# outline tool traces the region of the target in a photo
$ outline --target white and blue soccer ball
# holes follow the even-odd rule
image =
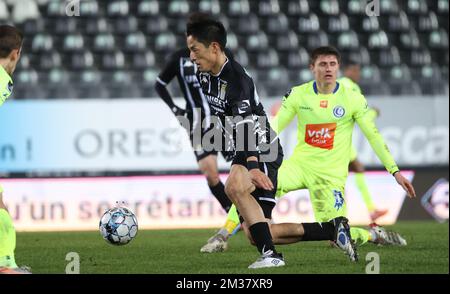
[[[125,245],[132,241],[136,237],[138,230],[138,224],[137,219],[133,212],[127,208],[123,207],[116,207],[106,211],[103,215],[100,221],[99,226],[100,232],[102,236],[105,240],[111,244],[116,245]]]

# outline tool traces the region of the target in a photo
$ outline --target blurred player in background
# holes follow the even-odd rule
[[[20,58],[23,39],[23,35],[17,28],[6,25],[0,25],[0,107],[12,93],[13,87],[12,75]],[[0,185],[0,274],[16,274],[31,273],[28,268],[24,267],[19,268],[16,264],[14,254],[16,243],[16,235],[13,223],[11,218],[3,201],[3,190]]]
[[[169,107],[175,116],[182,117],[186,115],[190,124],[188,132],[197,162],[200,170],[206,177],[208,185],[212,193],[227,213],[230,209],[232,203],[225,194],[224,185],[220,179],[218,170],[217,157],[218,151],[215,150],[207,151],[202,148],[201,142],[195,142],[194,135],[200,133],[201,137],[196,139],[202,139],[204,133],[210,130],[210,108],[208,103],[200,88],[200,84],[196,76],[197,66],[189,59],[189,50],[187,47],[178,50],[172,54],[169,61],[158,77],[155,86],[157,93]],[[182,109],[176,105],[166,87],[176,76],[186,102],[186,109]],[[192,13],[188,20],[188,24],[201,21],[210,18],[209,15],[201,13]],[[231,161],[235,152],[229,152],[223,151],[222,154],[226,161]],[[227,56],[231,53],[227,49]]]
[[[225,126],[232,119],[235,156],[232,163],[230,173],[225,186],[226,193],[236,206],[241,217],[240,220],[248,238],[257,248],[262,256],[248,268],[276,267],[285,265],[283,256],[276,251],[274,244],[287,244],[303,241],[333,240],[353,261],[357,260],[355,248],[351,241],[350,231],[347,218],[340,216],[329,219],[321,223],[291,223],[273,224],[271,220],[275,201],[278,173],[283,157],[283,152],[277,135],[270,126],[264,108],[259,99],[253,80],[241,65],[226,56],[224,52],[227,38],[226,31],[222,23],[208,20],[194,23],[189,25],[187,31],[187,44],[190,51],[191,60],[196,63],[199,71],[198,76],[204,94],[207,98],[213,115],[219,118],[220,125],[226,130]]]
[[[370,217],[373,223],[379,218],[387,214],[388,210],[386,209],[377,209],[369,191],[364,173],[365,169],[364,165],[358,160],[356,148],[352,145],[350,158],[349,171],[354,172],[356,185],[369,212]],[[343,62],[343,76],[337,81],[342,85],[358,93],[363,94],[361,89],[358,84],[361,77],[361,67],[359,63],[351,59],[349,59]],[[374,120],[379,116],[379,110],[371,107],[368,114],[371,119]]]
[[[411,198],[415,197],[415,191],[410,182],[402,176],[374,123],[373,113],[368,107],[364,96],[359,92],[336,81],[337,73],[339,69],[340,55],[338,51],[331,47],[322,47],[313,51],[311,59],[311,69],[316,77],[314,81],[293,88],[285,96],[280,110],[273,120],[273,128],[278,134],[291,122],[296,114],[298,118],[298,143],[292,156],[288,159],[283,161],[279,174],[277,197],[281,197],[289,192],[305,188],[309,190],[316,221],[326,221],[338,216],[346,216],[346,206],[344,200],[344,188],[348,173],[349,160],[352,146],[351,141],[354,123],[358,123],[361,129],[385,167],[390,172]],[[374,223],[369,230],[351,227],[351,235],[360,245],[369,242],[386,245],[406,245],[406,241],[397,233],[387,231]],[[225,251],[227,247],[227,240],[231,234],[226,235],[222,228],[200,251],[209,253]],[[237,222],[231,215],[226,222]]]

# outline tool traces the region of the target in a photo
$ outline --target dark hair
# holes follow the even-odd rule
[[[0,25],[0,58],[4,58],[8,57],[11,52],[16,49],[20,49],[22,45],[23,37],[23,36],[22,32],[18,29],[12,26],[6,25]]]
[[[341,63],[341,56],[338,50],[335,48],[331,46],[322,46],[324,47],[319,47],[313,50],[311,54],[310,63],[312,65],[313,65],[319,56],[326,55],[334,55],[337,59],[338,63]]]
[[[190,25],[191,25],[195,23],[204,21],[213,20],[211,16],[209,14],[201,12],[194,12],[189,15],[186,26],[187,26],[186,28]]]
[[[213,42],[217,42],[222,50],[224,50],[226,46],[227,40],[227,35],[226,30],[224,26],[221,22],[209,19],[203,20],[197,22],[191,23],[187,25],[187,30],[186,35],[195,37],[199,42],[203,44],[207,47]]]

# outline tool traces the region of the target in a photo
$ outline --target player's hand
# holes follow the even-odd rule
[[[270,191],[274,189],[274,186],[272,182],[268,176],[258,169],[252,169],[248,172],[250,172],[252,183],[258,188],[259,188]]]
[[[407,193],[409,198],[415,198],[416,196],[416,194],[413,186],[400,172],[396,172],[394,176],[398,184],[402,186],[402,187]]]

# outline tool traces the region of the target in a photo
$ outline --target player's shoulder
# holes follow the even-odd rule
[[[237,82],[242,86],[250,86],[254,85],[253,79],[250,73],[240,64],[236,61],[232,59],[228,59],[227,63],[224,68],[223,70],[226,76],[228,76],[229,80],[233,80]]]
[[[356,91],[354,87],[351,85],[341,80],[342,81],[338,81],[340,89],[339,90],[341,94],[351,100],[358,100],[365,99],[363,94],[359,91]]]
[[[247,71],[242,65],[235,60],[230,58],[229,58],[227,62],[226,68],[229,69],[229,72],[237,77],[241,78],[244,77],[249,77],[251,78],[250,74]]]
[[[292,87],[289,92],[288,91],[289,96],[302,96],[309,93],[313,91],[313,85],[314,81],[310,81],[302,84],[297,85]]]

